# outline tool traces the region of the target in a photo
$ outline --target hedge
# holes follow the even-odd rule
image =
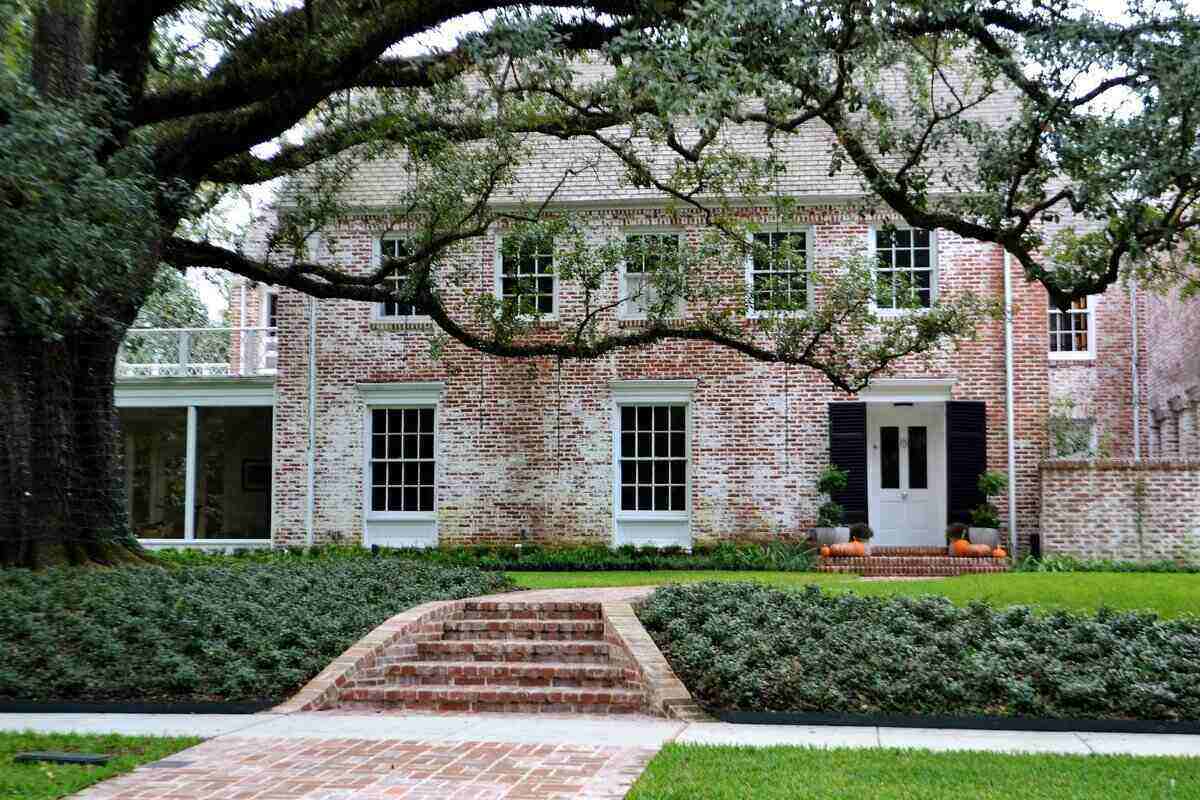
[[[281,699],[293,693],[360,637],[391,616],[422,602],[494,593],[511,588],[506,577],[471,569],[439,567],[397,559],[354,559],[239,561],[171,567],[135,566],[113,569],[2,570],[0,579],[0,700],[144,701],[236,701]]]
[[[708,583],[659,588],[638,610],[641,619],[681,679],[704,706],[724,710],[966,716],[985,715],[1065,718],[1194,720],[1200,718],[1200,618],[1163,621],[1149,613],[1036,614],[1028,607],[993,608],[981,602],[958,608],[942,597],[876,598],[847,594],[824,594],[816,586],[800,591],[779,591],[754,583]]]
[[[1137,561],[1102,559],[1084,559],[1063,555],[1048,555],[1041,558],[1028,556],[1016,562],[1013,571],[1024,572],[1045,572],[1056,573],[1089,572],[1144,573],[1178,573],[1193,574],[1200,573],[1200,561],[1173,561],[1169,560]]]

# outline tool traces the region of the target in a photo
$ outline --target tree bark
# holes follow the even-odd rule
[[[48,97],[69,98],[77,96],[81,89],[85,73],[84,44],[85,5],[82,0],[43,0],[35,14],[32,68],[33,83],[41,94]]]
[[[5,324],[5,312],[0,308],[0,565],[33,567],[85,563],[111,564],[141,558],[141,549],[129,530],[121,468],[117,417],[113,402],[114,369],[121,333],[102,323],[74,329],[60,340],[51,342],[21,333]]]

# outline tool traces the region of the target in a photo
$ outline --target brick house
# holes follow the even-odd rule
[[[999,248],[940,231],[910,230],[889,214],[865,210],[855,178],[827,174],[828,135],[817,132],[790,144],[788,178],[778,190],[796,199],[801,211],[783,224],[766,204],[741,209],[770,238],[799,237],[811,269],[827,269],[846,256],[866,251],[880,267],[911,275],[932,299],[967,289],[1000,298],[1011,288],[1011,326],[989,321],[959,350],[901,364],[857,396],[845,396],[808,368],[763,363],[707,343],[669,342],[585,362],[489,358],[451,341],[432,357],[433,324],[402,305],[313,300],[293,291],[241,282],[233,291],[226,363],[206,366],[188,361],[194,332],[137,333],[179,339],[178,354],[163,365],[122,363],[117,398],[125,427],[133,522],[149,545],[299,545],[334,541],[391,546],[546,540],[672,545],[727,538],[799,536],[815,523],[817,473],[831,459],[850,470],[850,486],[839,498],[853,519],[870,521],[880,545],[942,545],[945,525],[980,501],[973,484],[984,467],[1009,474],[1013,497],[998,503],[1024,547],[1043,530],[1044,462],[1055,455],[1056,431],[1070,429],[1092,455],[1129,460],[1200,459],[1200,318],[1195,301],[1167,300],[1119,285],[1065,313],[1050,309],[1042,286],[1028,283]],[[556,198],[556,205],[584,217],[598,239],[654,235],[696,241],[705,232],[699,215],[669,211],[662,197],[623,185],[612,165],[577,175]],[[367,269],[403,243],[406,224],[390,215],[404,170],[390,161],[367,166],[349,190],[355,211],[320,235],[317,256],[352,269]],[[548,317],[531,336],[547,336],[580,318],[579,287],[553,275],[553,246],[528,255]],[[474,277],[473,291],[504,294],[503,225],[455,250],[456,263]],[[572,155],[564,144],[547,140],[504,204],[542,197]],[[602,321],[611,328],[639,327],[639,308],[625,302]],[[613,302],[637,273],[629,268],[606,287]],[[450,288],[450,309],[464,309],[465,293]],[[1175,491],[1187,494],[1195,469]]]

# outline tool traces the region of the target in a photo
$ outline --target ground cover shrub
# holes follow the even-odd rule
[[[887,598],[827,593],[814,586],[788,592],[750,583],[703,583],[660,588],[640,606],[639,616],[684,683],[709,708],[726,710],[947,715],[982,715],[1088,718],[1200,719],[1200,620],[1193,617],[1164,621],[1150,613],[1118,613],[1102,609],[1092,616],[1059,612],[1037,614],[1025,605],[998,609],[980,602],[958,607],[943,598],[928,596]]]
[[[496,593],[512,586],[504,576],[468,568],[444,567],[396,559],[301,559],[262,561],[227,559],[226,563],[104,569],[2,570],[0,578],[0,699],[105,701],[114,700],[179,701],[280,699],[290,695],[364,634],[396,613],[426,601]]]
[[[1182,573],[1195,574],[1200,573],[1200,561],[1176,561],[1166,560],[1144,561],[1128,561],[1108,559],[1084,559],[1063,555],[1050,555],[1039,558],[1028,556],[1016,562],[1013,569],[1019,572],[1045,572],[1058,573],[1083,572],[1148,573]]]
[[[269,563],[281,561],[375,558],[392,558],[457,567],[473,567],[490,571],[616,571],[687,570],[807,571],[813,567],[815,554],[807,542],[774,540],[734,540],[711,544],[697,543],[690,552],[678,547],[637,547],[629,545],[613,548],[600,544],[593,545],[559,542],[501,545],[453,546],[430,548],[378,548],[374,551],[362,547],[329,545],[307,548],[239,551],[231,556],[193,551],[160,554],[159,558],[173,564],[224,563],[231,559]]]

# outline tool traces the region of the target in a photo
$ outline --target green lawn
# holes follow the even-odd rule
[[[130,771],[139,765],[158,760],[199,743],[200,739],[192,737],[180,738],[134,737],[107,735],[0,733],[0,798],[6,800],[47,800],[64,797],[100,781]],[[63,765],[43,763],[17,764],[12,761],[16,752],[51,751],[107,754],[114,757],[106,766]]]
[[[669,744],[655,757],[628,796],[628,800],[852,800],[1095,800],[1124,797],[1148,800],[1190,800],[1200,797],[1200,759],[1104,756],[1017,755],[993,753],[892,750],[721,747]]]
[[[1081,611],[1093,611],[1102,606],[1125,610],[1152,610],[1167,618],[1200,613],[1200,574],[1126,573],[1012,573],[996,575],[971,575],[952,578],[914,581],[865,581],[855,578],[806,572],[667,571],[654,572],[513,572],[508,575],[522,588],[553,588],[653,585],[713,580],[724,581],[754,581],[785,588],[816,584],[829,591],[848,591],[879,596],[938,594],[958,603],[982,600],[998,606],[1024,604]]]

